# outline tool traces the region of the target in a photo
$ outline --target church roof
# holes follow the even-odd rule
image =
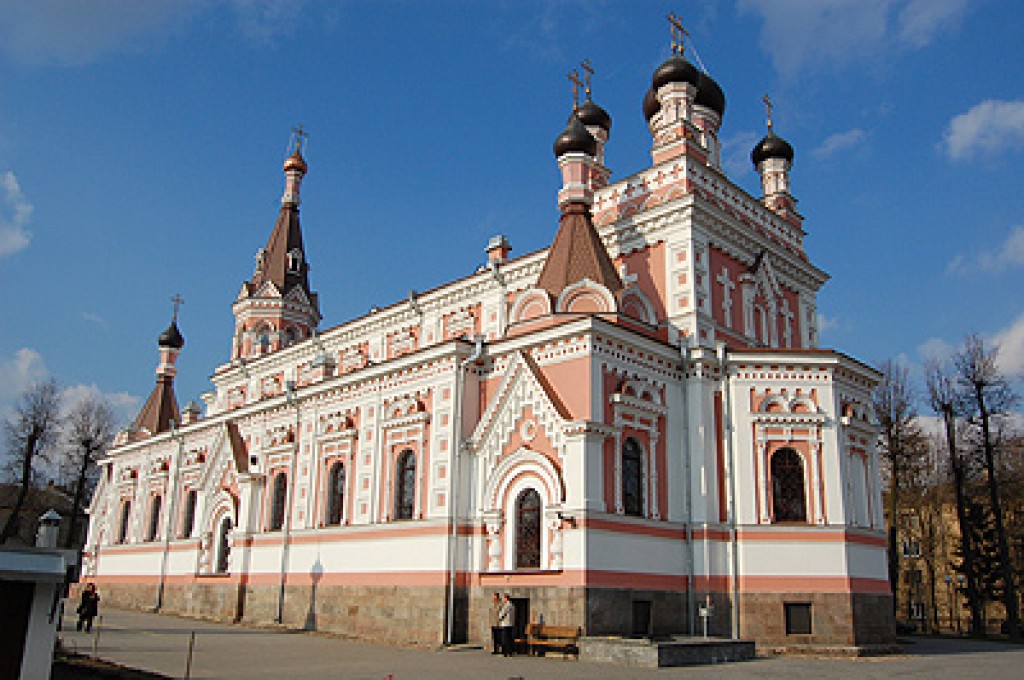
[[[582,203],[570,202],[564,207],[557,232],[537,282],[537,287],[556,297],[568,286],[585,278],[605,286],[614,294],[623,289],[623,284],[610,258],[593,225],[589,207]]]
[[[273,283],[284,297],[294,286],[300,286],[310,299],[314,298],[309,291],[308,268],[304,251],[298,205],[287,203],[282,206],[257,268],[248,284],[249,292],[253,293],[268,281]],[[290,262],[290,253],[298,252],[300,260],[296,263]]]
[[[151,434],[155,434],[169,430],[171,421],[180,422],[180,414],[173,386],[173,377],[168,375],[160,375],[154,388],[133,424],[134,429],[145,429]]]

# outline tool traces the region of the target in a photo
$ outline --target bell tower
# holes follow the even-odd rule
[[[302,153],[307,135],[300,124],[293,132],[290,145],[294,150],[284,163],[285,185],[279,214],[266,245],[257,252],[255,269],[251,278],[243,283],[232,309],[236,322],[231,355],[232,359],[251,359],[276,351],[311,336],[320,321],[318,296],[310,290],[308,278],[309,264],[304,251],[299,214],[301,183],[308,169]]]

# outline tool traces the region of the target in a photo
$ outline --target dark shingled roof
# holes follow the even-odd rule
[[[158,377],[157,383],[133,424],[134,429],[146,429],[151,435],[170,430],[170,421],[181,422],[179,409],[173,387],[173,377],[164,375]]]
[[[623,284],[610,258],[593,225],[589,208],[585,204],[570,202],[563,209],[558,230],[538,279],[537,287],[545,290],[556,298],[567,286],[586,278],[603,285],[615,294],[623,289]]]

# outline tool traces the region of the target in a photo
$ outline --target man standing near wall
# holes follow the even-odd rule
[[[491,629],[492,639],[492,654],[498,654],[502,649],[502,630],[499,623],[500,611],[502,607],[502,600],[500,594],[495,592],[492,597],[492,602],[489,611],[489,624]]]
[[[503,601],[498,611],[498,623],[501,633],[501,650],[504,656],[511,656],[513,649],[514,626],[515,620],[515,605],[511,602],[509,594],[505,593]]]

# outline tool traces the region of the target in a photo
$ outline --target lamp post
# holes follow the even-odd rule
[[[953,613],[953,604],[952,581],[952,577],[948,575],[943,578],[947,586],[948,604],[949,627],[952,633],[954,627],[953,620],[954,620]]]

